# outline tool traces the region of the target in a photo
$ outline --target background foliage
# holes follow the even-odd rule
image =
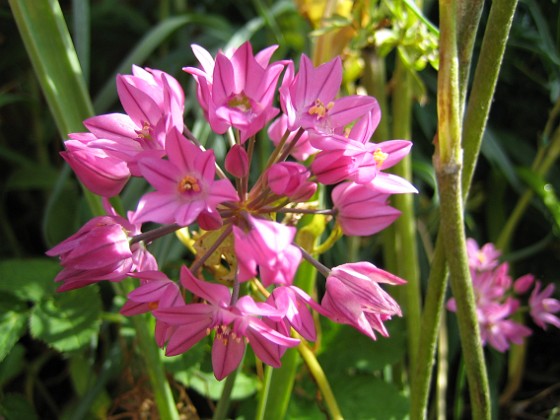
[[[106,284],[57,295],[52,280],[59,269],[57,262],[44,257],[44,251],[77,230],[90,215],[80,188],[58,154],[62,141],[29,62],[7,3],[0,4],[0,204],[0,413],[6,418],[98,418],[151,412],[155,410],[145,372],[137,357],[130,321],[116,314],[122,301]],[[555,282],[560,288],[560,204],[557,197],[560,186],[560,168],[555,164],[545,178],[533,164],[536,156],[551,140],[552,128],[558,124],[560,81],[560,10],[557,2],[522,0],[518,7],[467,208],[467,232],[481,243],[499,241],[509,216],[523,194],[531,190],[530,204],[508,242],[504,244],[505,259],[511,262],[514,277],[531,272],[546,283]],[[96,113],[120,110],[113,83],[116,72],[129,73],[131,63],[161,69],[177,77],[192,99],[195,85],[180,68],[196,64],[189,45],[195,42],[212,51],[250,38],[256,51],[274,43],[281,45],[275,57],[298,58],[301,52],[310,52],[312,26],[290,1],[254,0],[250,2],[209,0],[201,2],[161,1],[75,1],[60,2],[79,56]],[[351,329],[324,324],[318,355],[347,418],[404,418],[407,413],[406,379],[399,371],[406,353],[404,322],[398,319],[390,324],[391,338],[372,343]],[[413,182],[421,192],[415,199],[422,284],[425,288],[439,208],[431,159],[436,125],[435,98],[435,71],[428,69],[419,73],[425,87],[425,97],[413,107]],[[527,362],[521,387],[496,416],[538,416],[551,419],[560,412],[560,364],[556,356],[560,335],[559,331],[536,332],[528,341]],[[212,377],[207,345],[203,343],[183,356],[169,359],[166,365],[183,414],[210,416],[223,386]],[[322,418],[325,408],[303,364],[298,370],[288,412],[290,418]],[[245,368],[237,379],[233,395],[232,416],[253,418],[262,369],[249,355]],[[448,412],[459,416],[463,392],[458,340],[453,314],[448,317],[449,360]],[[383,267],[382,236],[355,243],[340,243],[323,257],[329,266],[342,263],[348,249],[355,249],[354,258],[369,260]],[[494,402],[507,384],[507,355],[486,350]],[[198,137],[219,149],[219,140],[210,134],[194,101],[187,99],[186,121]],[[179,243],[164,240],[156,245],[155,254],[164,261],[162,266],[173,273],[185,252]],[[124,207],[130,205],[144,186],[132,183],[123,196]],[[425,4],[425,15],[437,23],[436,5]],[[386,59],[391,75],[394,52]]]

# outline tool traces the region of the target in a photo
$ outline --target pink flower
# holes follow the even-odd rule
[[[92,146],[96,139],[91,133],[81,133],[72,135],[73,139],[64,142],[66,151],[61,152],[60,154],[73,170],[80,181],[84,186],[94,193],[106,197],[110,197],[118,195],[126,184],[131,175],[128,167],[124,161],[111,155],[104,150]]]
[[[197,220],[203,229],[215,229],[221,225],[221,219],[215,206],[227,201],[238,201],[237,193],[228,179],[214,181],[215,171],[215,159],[212,151],[202,151],[176,131],[172,130],[167,138],[166,150],[169,160],[146,158],[139,163],[142,174],[150,184],[155,187],[156,191],[145,194],[140,200],[134,219],[135,223],[149,221],[161,223],[176,223],[182,226],[186,226]],[[209,226],[210,222],[214,225]]]
[[[281,367],[280,359],[286,347],[292,347],[298,344],[299,340],[283,335],[263,322],[259,317],[279,316],[278,310],[265,303],[257,303],[249,296],[243,296],[234,305],[230,305],[231,297],[229,289],[225,286],[201,281],[195,278],[185,266],[181,271],[181,284],[195,295],[204,299],[207,303],[195,303],[173,308],[159,309],[153,313],[157,319],[175,327],[167,343],[166,355],[175,355],[185,352],[209,333],[212,328],[216,332],[212,348],[212,362],[215,376],[219,381],[236,369],[242,359],[247,340],[260,360],[274,367]]]
[[[342,127],[355,120],[373,108],[376,103],[373,98],[365,96],[351,96],[335,99],[340,87],[342,79],[342,63],[340,57],[336,57],[332,60],[317,67],[313,65],[307,56],[301,55],[299,73],[294,76],[293,65],[288,66],[281,86],[279,90],[282,108],[288,119],[288,129],[294,132],[297,128],[312,129],[330,134],[335,128]]]
[[[488,271],[493,269],[498,266],[501,253],[500,251],[496,249],[492,243],[486,243],[481,249],[473,238],[467,238],[467,251],[469,259],[469,264],[470,268],[479,271]]]
[[[102,280],[119,281],[127,277],[128,273],[134,269],[133,255],[129,245],[129,239],[123,223],[129,224],[125,219],[109,216],[98,216],[88,222],[76,233],[45,253],[50,256],[59,256],[63,270],[56,276],[55,281],[64,283],[56,290],[63,291],[76,289]]]
[[[165,148],[165,141],[167,133],[173,128],[182,133],[183,127],[184,93],[178,81],[168,74],[158,70],[148,69],[133,66],[133,75],[117,75],[117,89],[121,103],[127,114],[116,113],[97,116],[85,120],[84,124],[98,140],[94,143],[95,147],[105,150],[107,154],[126,162],[133,176],[141,176],[137,164],[140,157],[161,157]]]
[[[164,274],[158,271],[145,271],[131,276],[141,279],[141,285],[127,295],[128,299],[120,310],[121,314],[131,316],[153,311],[158,309],[178,307],[185,305],[179,286]],[[161,321],[157,320],[155,330],[155,338],[158,346],[162,347],[168,338],[169,325]]]
[[[293,202],[301,202],[309,200],[313,196],[318,186],[313,182],[309,181],[310,171],[303,165],[296,162],[279,162],[271,166],[266,173],[268,185],[275,194],[288,197]]]
[[[289,133],[287,139],[286,144],[292,143],[297,131],[288,131],[287,124],[287,116],[283,114],[278,118],[272,122],[268,129],[268,134],[273,143],[278,146],[283,136],[287,133]],[[291,154],[296,160],[303,161],[320,150],[314,148],[309,141],[309,137],[308,132],[304,132],[297,141],[291,150]]]
[[[234,144],[230,149],[227,154],[224,162],[226,170],[231,174],[236,177],[241,178],[249,175],[249,164],[250,164],[249,160],[248,155],[244,147],[238,144]]]
[[[258,266],[262,282],[266,286],[273,284],[290,285],[301,260],[301,251],[292,244],[296,231],[294,227],[286,226],[276,222],[257,218],[250,215],[245,215],[249,226],[247,233],[237,226],[233,226],[234,240],[234,247],[238,262],[239,273],[238,275],[239,281],[245,281],[256,276]]]
[[[314,309],[319,310],[320,314],[326,312],[308,295],[302,290],[295,286],[281,286],[275,288],[267,300],[267,303],[277,308],[281,315],[281,320],[286,323],[286,331],[289,336],[289,326],[293,327],[305,340],[316,341],[316,334],[315,325],[312,314],[307,307],[308,304]],[[274,324],[273,317],[269,317],[264,321],[268,324]]]
[[[250,42],[246,42],[230,55],[219,52],[214,61],[208,52],[199,46],[193,45],[193,51],[204,69],[188,67],[183,70],[193,75],[198,85],[198,93],[199,101],[205,112],[206,118],[215,132],[222,134],[230,127],[237,128],[240,132],[240,139],[242,143],[257,132],[280,111],[273,106],[274,95],[279,76],[285,65],[281,63],[269,64],[270,58],[276,47],[271,47],[254,56]]]
[[[376,339],[374,329],[384,336],[389,336],[383,322],[395,315],[402,316],[398,303],[382,289],[378,283],[385,283],[395,285],[400,285],[406,283],[402,279],[376,267],[368,262],[344,264],[333,268],[327,278],[325,294],[321,302],[321,306],[330,313],[327,316],[336,322],[349,324],[371,338]]]
[[[555,287],[552,283],[547,286],[541,291],[541,282],[537,281],[529,299],[530,313],[535,323],[541,328],[546,329],[547,325],[545,324],[550,324],[560,329],[560,319],[556,316],[554,314],[560,311],[560,301],[551,297],[553,295]]]
[[[348,182],[337,185],[332,192],[332,197],[337,221],[346,235],[365,236],[371,235],[384,229],[396,220],[400,214],[400,212],[387,204],[388,194],[381,193],[366,184],[359,184]]]
[[[509,297],[504,304],[495,303],[490,303],[478,309],[479,322],[481,333],[481,337],[483,344],[488,343],[500,352],[506,351],[509,347],[510,343],[521,344],[524,338],[532,334],[530,329],[508,318],[516,311],[519,305],[518,301]]]
[[[382,170],[393,166],[403,159],[410,151],[412,143],[404,140],[391,140],[376,144],[369,141],[379,122],[381,113],[376,100],[372,98],[374,105],[373,109],[358,120],[349,133],[343,134],[337,129],[335,133],[329,134],[317,132],[311,132],[309,136],[310,144],[321,151],[316,156],[311,167],[318,180],[323,183],[332,184],[346,180],[350,180],[358,183],[367,183],[372,182],[379,191],[390,193],[401,193],[418,192],[408,181],[394,175],[382,172]]]

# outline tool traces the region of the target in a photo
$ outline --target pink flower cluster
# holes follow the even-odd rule
[[[511,343],[521,344],[524,338],[532,333],[531,329],[524,325],[513,320],[515,313],[521,309],[519,296],[525,294],[534,286],[528,300],[530,314],[535,324],[544,329],[550,324],[560,328],[560,319],[553,314],[560,312],[560,301],[550,297],[554,292],[554,284],[549,284],[545,289],[541,290],[541,283],[531,274],[527,274],[513,281],[508,273],[509,267],[507,263],[499,263],[500,252],[489,242],[480,249],[475,240],[468,238],[467,245],[469,263],[475,294],[482,341],[501,352],[507,351]],[[452,311],[456,311],[456,303],[454,297],[447,302],[447,308]]]
[[[338,97],[343,74],[339,57],[317,67],[303,54],[297,73],[293,61],[271,62],[275,46],[254,54],[248,42],[231,52],[219,52],[215,59],[199,45],[192,48],[202,67],[183,69],[196,80],[198,102],[212,130],[219,134],[230,133],[231,145],[220,167],[212,150],[205,150],[183,122],[184,94],[177,80],[162,71],[133,67],[133,75],[117,76],[118,94],[125,112],[92,117],[84,122],[88,132],[71,134],[62,155],[85,186],[105,199],[107,215],[94,218],[74,235],[48,251],[47,255],[58,256],[64,269],[56,278],[63,292],[103,280],[118,281],[130,276],[139,279],[139,286],[129,294],[121,313],[128,315],[150,312],[156,317],[156,341],[170,356],[185,352],[207,335],[213,336],[212,359],[215,376],[221,380],[238,366],[248,342],[261,361],[278,368],[284,351],[300,342],[292,336],[292,329],[307,340],[315,340],[316,334],[311,309],[339,323],[349,324],[375,340],[377,333],[388,336],[384,322],[402,313],[397,303],[381,288],[380,284],[401,285],[404,281],[368,262],[348,263],[328,270],[296,243],[298,214],[322,214],[334,221],[346,235],[371,235],[389,226],[400,213],[387,204],[390,194],[417,192],[410,182],[384,171],[409,154],[411,142],[397,139],[376,144],[369,141],[381,118],[378,102],[371,96]],[[151,242],[184,227],[207,238],[190,267],[182,266],[179,283],[162,274],[147,247]],[[108,198],[118,195],[131,177],[143,177],[153,189],[141,197],[135,210],[121,218],[108,203]],[[326,278],[326,290],[320,304],[292,283],[302,258],[312,262]],[[251,169],[256,143],[268,137],[275,147],[263,171],[253,180]],[[332,186],[332,208],[320,209],[310,201],[320,183]],[[232,273],[232,278],[220,278],[215,269],[216,260],[225,262],[221,268]],[[148,222],[162,225],[142,234],[142,224]],[[254,288],[240,287],[244,282],[253,282]]]

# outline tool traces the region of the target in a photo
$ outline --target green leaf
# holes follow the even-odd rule
[[[90,286],[86,288],[55,294],[52,299],[44,300],[33,308],[30,321],[31,334],[34,338],[42,340],[59,351],[71,351],[79,349],[96,337],[100,325],[101,303],[97,287]]]
[[[10,259],[0,261],[0,291],[8,292],[14,295],[22,301],[31,301],[36,303],[46,296],[50,296],[54,292],[56,285],[53,281],[56,275],[60,270],[60,266],[56,260],[45,258],[37,258],[35,259]]]
[[[20,344],[15,344],[11,350],[6,356],[4,360],[0,364],[0,388],[3,388],[5,384],[6,384],[21,373],[26,365],[25,355],[26,351],[25,347]]]
[[[6,188],[9,190],[25,190],[38,189],[47,190],[51,189],[58,179],[58,171],[51,166],[39,165],[34,164],[23,166],[12,172],[6,184]]]
[[[409,401],[395,386],[383,380],[374,377],[370,375],[360,374],[356,375],[347,375],[331,376],[330,380],[335,394],[340,405],[340,408],[345,418],[352,418],[365,420],[372,419],[380,420],[403,419],[407,417],[409,408]]]
[[[2,361],[9,353],[25,331],[28,314],[28,309],[24,302],[19,301],[13,294],[5,293],[0,293],[0,361]]]
[[[228,25],[225,20],[216,16],[209,15],[187,14],[189,15],[176,16],[168,18],[162,21],[148,32],[138,43],[134,49],[128,54],[118,66],[114,74],[125,73],[130,73],[133,64],[140,65],[146,61],[147,59],[171,34],[187,24],[199,24],[211,28],[224,28]],[[94,107],[98,112],[108,109],[116,97],[115,78],[111,77],[105,84],[97,96],[94,101]]]
[[[213,373],[201,372],[197,372],[190,377],[189,385],[200,394],[213,400],[218,400],[221,396],[225,381],[219,381],[215,378]],[[241,400],[255,394],[257,390],[258,381],[256,377],[247,375],[242,372],[239,372],[236,378],[234,387],[231,396],[231,400]]]
[[[30,420],[36,420],[38,417],[29,401],[21,395],[17,394],[9,394],[4,396],[0,402],[0,413],[5,420],[19,420],[23,419]]]
[[[406,347],[406,343],[404,331],[404,322],[400,319],[394,319],[385,324],[389,329],[390,337],[386,338],[378,335],[377,341],[372,340],[349,326],[329,323],[324,330],[324,338],[323,345],[326,350],[317,357],[330,380],[329,372],[354,372],[358,371],[372,373],[402,360]],[[351,347],[347,343],[352,343]]]

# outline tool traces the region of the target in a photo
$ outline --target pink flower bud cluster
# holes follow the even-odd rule
[[[213,335],[212,359],[215,376],[221,380],[239,365],[247,342],[262,361],[277,368],[286,349],[298,345],[299,339],[292,337],[292,329],[308,341],[317,338],[311,308],[337,322],[349,324],[375,340],[375,332],[388,336],[384,322],[401,313],[398,305],[379,285],[383,283],[399,285],[405,282],[367,262],[344,264],[328,270],[296,243],[298,218],[289,215],[323,214],[348,235],[372,235],[390,225],[400,213],[387,204],[390,194],[417,192],[410,182],[384,171],[410,153],[411,143],[402,139],[375,143],[369,141],[382,116],[376,99],[368,96],[338,96],[342,79],[342,63],[338,58],[314,68],[308,57],[302,54],[298,73],[292,61],[270,62],[276,46],[254,54],[248,42],[231,52],[219,52],[215,59],[199,45],[192,48],[202,67],[183,69],[195,78],[198,102],[212,130],[218,134],[230,133],[231,144],[221,168],[212,150],[204,149],[183,122],[185,96],[177,80],[162,71],[133,67],[133,75],[117,76],[118,94],[125,112],[96,116],[83,122],[89,132],[71,134],[62,155],[86,187],[106,199],[118,195],[131,177],[141,177],[153,188],[139,199],[136,209],[123,219],[107,204],[107,215],[94,218],[74,235],[48,251],[48,255],[58,256],[64,269],[55,280],[61,282],[61,292],[104,280],[119,281],[129,276],[139,279],[139,286],[129,295],[121,313],[128,315],[150,312],[156,317],[156,341],[170,355],[182,354],[207,335]],[[183,266],[177,283],[158,270],[157,263],[147,248],[153,240],[182,228],[205,232],[213,238],[213,243],[200,248],[191,267]],[[303,257],[315,265],[326,278],[326,290],[320,304],[292,283]],[[269,141],[275,146],[263,170],[253,181],[251,167],[258,141]],[[332,185],[332,208],[320,209],[309,201],[315,194],[319,184]],[[232,273],[232,278],[222,279],[215,269],[216,253]],[[148,222],[163,225],[142,234],[142,224]],[[240,287],[250,281],[255,288]],[[194,296],[185,302],[184,295]],[[206,280],[213,275],[216,282]]]
[[[532,274],[524,275],[514,281],[508,274],[509,267],[507,263],[499,263],[500,251],[495,248],[493,244],[489,243],[480,248],[474,239],[468,238],[467,243],[468,260],[475,293],[480,331],[483,343],[491,346],[501,352],[507,351],[511,343],[521,344],[526,337],[532,334],[531,328],[513,320],[515,315],[521,308],[520,296],[527,293],[534,286],[528,300],[530,314],[535,324],[546,330],[546,324],[550,324],[560,328],[560,319],[553,314],[560,312],[560,301],[550,297],[554,292],[554,285],[550,284],[542,291],[541,284]],[[452,297],[447,304],[447,308],[452,311],[456,311],[456,300]]]

